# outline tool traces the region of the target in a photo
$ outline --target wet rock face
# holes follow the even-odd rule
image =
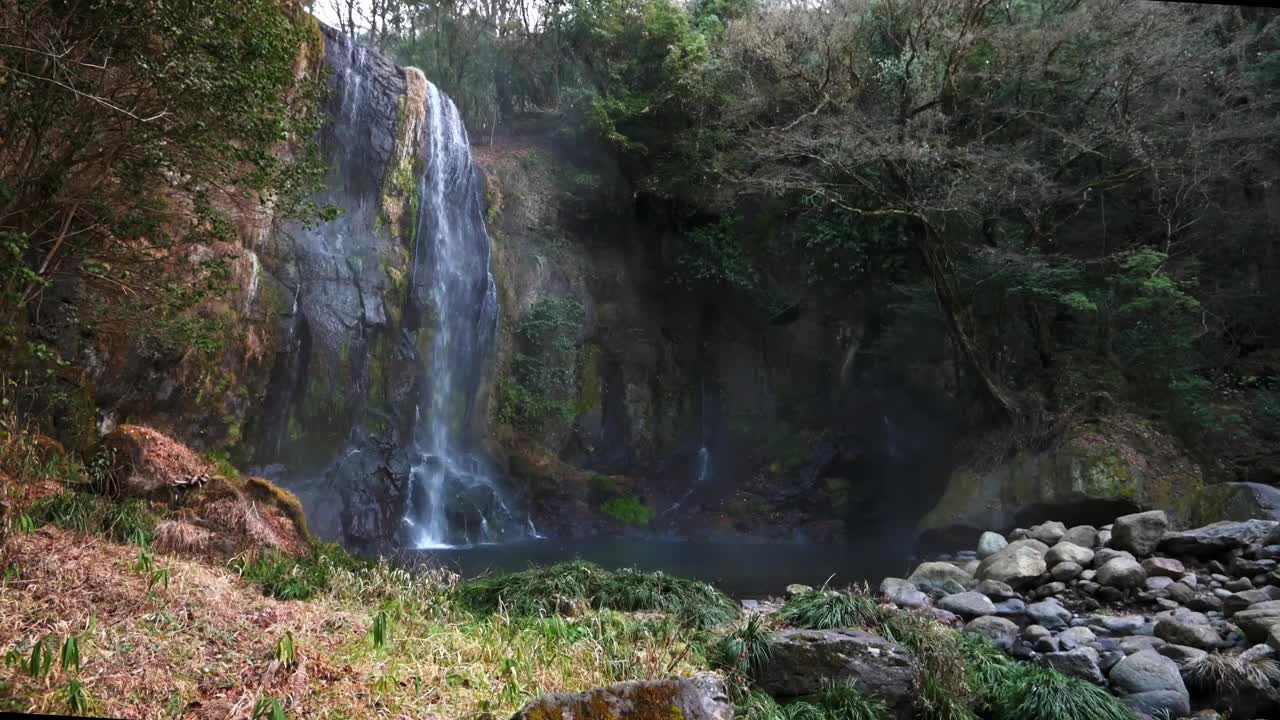
[[[698,673],[692,677],[620,683],[580,693],[551,693],[529,703],[512,716],[511,720],[615,720],[622,717],[631,720],[733,720],[733,709],[724,680],[714,673]]]

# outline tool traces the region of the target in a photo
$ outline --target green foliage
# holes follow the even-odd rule
[[[685,234],[670,277],[675,282],[690,289],[757,291],[761,283],[761,275],[740,242],[737,229],[738,219],[726,215],[715,223],[698,227]]]
[[[738,671],[748,676],[766,666],[770,659],[770,651],[768,641],[770,630],[759,614],[753,614],[742,624],[719,639],[716,645],[718,664],[727,669]]]
[[[818,697],[818,705],[824,712],[824,716],[830,720],[888,720],[890,714],[887,705],[880,699],[860,691],[850,685],[833,687],[823,691]]]
[[[80,669],[81,659],[80,660],[79,638],[75,635],[70,635],[65,638],[61,652],[61,666],[64,673],[78,673]]]
[[[76,715],[87,713],[89,711],[90,699],[81,682],[78,678],[68,678],[61,691],[65,699],[66,706],[69,713]]]
[[[378,610],[374,617],[371,630],[371,637],[374,648],[382,649],[386,647],[390,639],[391,631],[391,623],[390,612],[388,608],[384,606]]]
[[[306,555],[296,559],[274,550],[258,553],[251,558],[241,557],[233,558],[230,567],[249,583],[259,586],[264,595],[284,600],[306,600],[328,590],[337,572],[342,571],[350,572],[370,568],[369,563],[355,558],[333,543],[316,543]]]
[[[286,716],[281,702],[278,698],[272,697],[260,697],[254,704],[252,716],[253,720],[285,720]]]
[[[1020,664],[1005,682],[994,689],[990,703],[994,720],[1073,720],[1077,718],[1089,718],[1093,720],[1136,720],[1135,714],[1103,688],[1083,680],[1067,676],[1052,670],[1031,665]]]
[[[787,624],[800,628],[821,629],[866,626],[873,626],[881,620],[883,612],[874,599],[864,595],[833,591],[819,591],[800,594],[788,601],[778,613],[778,617]]]
[[[498,381],[498,416],[501,421],[529,432],[537,432],[548,422],[554,420],[567,421],[573,418],[577,374],[575,361],[578,333],[583,321],[583,307],[573,297],[547,297],[538,301],[518,322],[515,329],[518,346],[513,356],[509,373]]]
[[[638,527],[645,527],[652,521],[656,514],[642,499],[634,497],[616,497],[603,503],[600,508],[605,514],[622,523]]]
[[[274,659],[286,668],[290,668],[296,665],[297,659],[294,636],[291,630],[286,630],[286,632],[277,642],[274,651]]]
[[[706,583],[672,577],[662,573],[646,573],[631,569],[610,572],[590,563],[573,562],[535,568],[518,573],[463,583],[455,593],[461,605],[475,612],[492,613],[501,608],[520,616],[554,615],[576,604],[622,611],[654,611],[676,614],[694,628],[706,628],[731,622],[737,615],[737,603]]]
[[[155,507],[144,501],[135,499],[119,502],[90,494],[71,491],[64,491],[55,495],[40,499],[29,508],[30,515],[36,525],[50,524],[79,532],[100,535],[119,541],[145,547],[149,545],[161,516]]]

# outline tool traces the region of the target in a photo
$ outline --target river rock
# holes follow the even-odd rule
[[[1052,547],[1045,555],[1046,564],[1051,568],[1062,562],[1071,562],[1083,567],[1091,566],[1095,554],[1093,550],[1063,541]]]
[[[1096,636],[1088,627],[1082,626],[1076,626],[1063,631],[1058,636],[1059,645],[1064,650],[1071,650],[1080,647],[1086,646],[1096,641]]]
[[[1121,636],[1137,634],[1148,622],[1142,615],[1121,615],[1117,616],[1103,615],[1090,617],[1089,622],[1101,627],[1111,634]]]
[[[1180,669],[1209,655],[1205,650],[1188,646],[1170,644],[1157,649],[1160,654],[1171,659],[1178,665]]]
[[[1230,617],[1236,612],[1246,609],[1256,604],[1280,599],[1280,587],[1270,585],[1265,587],[1234,593],[1229,593],[1222,601],[1222,609],[1225,616]]]
[[[1160,540],[1159,549],[1172,555],[1191,555],[1201,557],[1209,556],[1258,542],[1265,537],[1280,524],[1275,521],[1249,520],[1245,521],[1227,521],[1215,523],[1197,529],[1168,533]]]
[[[1117,557],[1098,568],[1095,580],[1101,585],[1124,589],[1136,588],[1142,585],[1146,579],[1146,575],[1140,564],[1133,559],[1122,557]]]
[[[1156,510],[1123,516],[1116,519],[1112,530],[1111,547],[1130,552],[1139,557],[1150,555],[1156,548],[1169,526],[1168,518],[1165,512]]]
[[[1045,544],[1033,539],[1014,541],[1003,549],[983,560],[978,567],[977,576],[979,580],[996,580],[1007,584],[1016,589],[1031,586],[1047,569],[1044,557],[1049,548]]]
[[[1140,635],[1136,635],[1121,639],[1117,649],[1128,655],[1134,654],[1146,650],[1155,650],[1161,648],[1168,643],[1158,638],[1152,636]]]
[[[715,673],[703,672],[687,678],[624,682],[580,693],[551,693],[529,702],[513,716],[512,720],[543,720],[547,718],[572,718],[576,720],[613,720],[623,717],[633,720],[670,720],[677,717],[686,720],[733,720],[734,707],[723,679]]]
[[[1149,577],[1159,576],[1172,578],[1176,579],[1182,577],[1186,572],[1183,563],[1175,559],[1160,557],[1152,557],[1142,560],[1141,565]]]
[[[1136,711],[1155,716],[1166,714],[1174,718],[1181,718],[1190,714],[1190,697],[1176,663],[1152,650],[1144,650],[1128,656],[1121,660],[1111,669],[1109,677],[1112,687],[1126,704]]]
[[[1149,591],[1155,593],[1159,593],[1163,591],[1175,582],[1174,579],[1166,576],[1157,576],[1155,577],[1147,577],[1144,584],[1145,588]]]
[[[879,592],[886,600],[901,608],[914,609],[925,607],[930,603],[928,597],[909,581],[898,578],[886,578],[880,585]]]
[[[1100,685],[1105,684],[1106,680],[1099,665],[1100,658],[1098,651],[1090,647],[1077,647],[1073,649],[1044,653],[1038,658],[1038,662],[1066,675],[1079,678]]]
[[[1004,536],[994,532],[989,531],[985,531],[979,538],[977,546],[977,556],[980,560],[990,556],[1001,550],[1008,545],[1008,541]]]
[[[1207,651],[1216,650],[1222,643],[1221,639],[1211,626],[1182,618],[1166,618],[1156,622],[1154,628],[1154,635],[1170,644],[1188,646]]]
[[[1025,614],[1032,623],[1039,625],[1050,630],[1058,630],[1066,628],[1072,616],[1071,612],[1054,599],[1050,599],[1027,605]]]
[[[1096,569],[1116,558],[1121,557],[1136,561],[1135,556],[1129,552],[1107,548],[1103,548],[1095,552],[1093,564]]]
[[[1026,609],[1026,604],[1024,600],[1014,597],[994,603],[995,607],[995,614],[1000,617],[1013,618],[1024,616]]]
[[[965,625],[964,630],[966,632],[983,636],[987,638],[998,647],[1006,651],[1011,649],[1019,634],[1019,628],[1015,623],[1004,618],[993,616],[984,616],[973,619]]]
[[[983,580],[976,586],[975,590],[989,597],[994,601],[998,601],[1005,600],[1017,597],[1017,593],[1007,584],[996,580]]]
[[[1092,526],[1086,525],[1072,527],[1068,530],[1058,543],[1070,543],[1084,548],[1093,549],[1097,542],[1098,530]]]
[[[946,596],[939,601],[938,606],[956,614],[967,620],[982,616],[993,615],[997,609],[988,597],[975,591],[970,591]]]
[[[1050,547],[1059,542],[1066,533],[1067,529],[1063,523],[1055,521],[1050,521],[1029,528],[1028,533],[1028,537],[1036,540]]]
[[[1078,564],[1074,562],[1062,562],[1052,567],[1050,573],[1055,581],[1064,582],[1068,582],[1078,577],[1083,572],[1083,568]]]
[[[965,592],[976,586],[977,580],[960,568],[948,562],[923,562],[915,569],[907,580],[912,583],[920,590],[932,594],[949,594]]]
[[[911,657],[905,648],[868,632],[846,629],[827,630],[787,630],[772,634],[768,641],[770,661],[752,673],[756,686],[772,695],[784,698],[817,694],[832,683],[850,683],[859,691],[878,696],[890,707],[899,708],[911,704],[914,685],[914,671]]]
[[[1236,625],[1250,642],[1255,643],[1266,642],[1271,628],[1280,624],[1280,607],[1261,607],[1265,605],[1272,605],[1272,603],[1263,603],[1245,610],[1237,612],[1232,616],[1232,623]],[[1275,605],[1280,605],[1277,601]]]
[[[1167,587],[1166,592],[1168,596],[1172,601],[1185,605],[1194,601],[1197,596],[1195,590],[1182,582],[1175,582]]]

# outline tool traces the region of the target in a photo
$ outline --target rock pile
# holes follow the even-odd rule
[[[1185,717],[1196,707],[1231,711],[1233,717],[1280,717],[1280,698],[1275,678],[1258,683],[1204,683],[1211,662],[1230,668],[1275,668],[1268,663],[1280,647],[1280,523],[1263,520],[1227,521],[1185,531],[1171,531],[1164,511],[1126,515],[1101,528],[1049,522],[1003,535],[983,532],[976,549],[921,563],[907,579],[888,578],[879,587],[883,599],[905,609],[931,608],[934,615],[986,637],[1018,659],[1038,663],[1109,688],[1135,710],[1153,716]]]

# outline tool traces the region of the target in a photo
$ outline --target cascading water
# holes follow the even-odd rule
[[[711,461],[711,452],[709,448],[708,416],[706,380],[704,375],[701,384],[701,440],[702,444],[697,453],[694,477],[690,485],[684,494],[662,513],[666,515],[679,509],[692,495],[698,488],[705,484],[710,476],[712,468]]]
[[[404,520],[412,544],[420,549],[495,542],[523,535],[525,523],[514,518],[478,442],[483,432],[483,409],[478,401],[492,367],[497,315],[496,289],[489,267],[489,241],[481,215],[481,196],[462,119],[454,103],[433,84],[427,83],[423,147],[425,172],[418,178],[419,207],[410,286],[414,301],[426,317],[425,327],[419,329],[420,366],[414,434],[416,461],[412,466],[410,496]]]

